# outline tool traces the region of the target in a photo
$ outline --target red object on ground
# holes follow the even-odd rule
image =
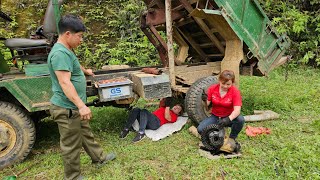
[[[263,127],[258,127],[246,126],[246,132],[247,136],[254,137],[257,135],[262,134],[271,134],[271,129]]]

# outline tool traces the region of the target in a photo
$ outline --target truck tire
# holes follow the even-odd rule
[[[0,101],[0,110],[1,108],[0,115],[0,170],[8,166],[21,161],[25,159],[31,150],[34,144],[36,137],[36,133],[35,127],[33,122],[27,114],[22,110],[18,107],[13,104],[6,102]]]
[[[207,93],[207,89],[208,89],[210,85],[218,83],[218,78],[215,76],[209,76],[199,79],[194,83],[192,85],[189,89],[186,95],[185,105],[186,107],[186,111],[189,117],[194,123],[198,125],[200,122],[206,118],[211,115],[211,110],[207,111],[205,109],[205,101],[202,100],[202,94]]]

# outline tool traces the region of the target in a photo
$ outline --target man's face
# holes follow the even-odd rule
[[[68,31],[66,34],[67,35],[67,39],[68,43],[71,48],[75,48],[79,46],[83,40],[83,32],[72,33]]]

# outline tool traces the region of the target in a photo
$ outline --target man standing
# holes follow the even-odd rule
[[[86,82],[85,75],[94,75],[91,69],[86,69],[81,66],[73,51],[73,49],[79,46],[82,41],[82,37],[86,29],[82,21],[78,16],[72,15],[67,15],[62,17],[58,24],[59,32],[59,37],[57,42],[53,47],[48,57],[48,63],[50,74],[52,81],[52,87],[53,95],[50,101],[52,104],[50,108],[50,112],[54,120],[58,125],[60,136],[60,144],[64,166],[64,178],[68,180],[79,179],[83,179],[80,170],[80,151],[82,147],[91,158],[93,163],[100,165],[105,163],[115,158],[115,154],[111,153],[112,154],[105,155],[99,144],[95,141],[89,125],[89,121],[92,117],[91,110],[85,105],[86,99]]]

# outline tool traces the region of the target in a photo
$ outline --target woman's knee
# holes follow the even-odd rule
[[[241,124],[243,125],[245,122],[245,120],[243,116],[241,115],[239,115],[236,119],[236,123]]]
[[[201,123],[200,123],[197,128],[198,133],[201,134],[203,130],[203,127],[201,125]]]
[[[199,134],[201,134],[201,133],[208,125],[216,123],[215,122],[214,117],[212,116],[209,117],[200,122],[197,128]]]

